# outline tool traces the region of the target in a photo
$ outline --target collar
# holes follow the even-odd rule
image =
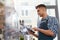
[[[42,20],[47,20],[49,18],[48,14],[46,18],[42,18]]]

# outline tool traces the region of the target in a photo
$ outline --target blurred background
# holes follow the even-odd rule
[[[0,38],[1,40],[20,40],[20,36],[17,39],[14,39],[14,38],[5,39],[5,30],[8,29],[7,31],[9,30],[9,27],[11,31],[13,29],[14,31],[19,31],[20,30],[20,22],[22,22],[24,25],[27,25],[30,26],[32,29],[33,27],[37,27],[37,22],[42,19],[37,15],[37,11],[36,11],[35,6],[39,4],[45,4],[47,6],[47,13],[48,13],[48,15],[53,16],[53,17],[57,17],[57,19],[58,19],[59,23],[60,24],[60,5],[59,4],[60,4],[60,0],[31,0],[29,1],[29,0],[0,0]],[[31,35],[28,35],[28,38],[23,35],[24,40],[37,40],[38,39]],[[60,38],[59,38],[60,37],[60,33],[58,33],[58,34],[54,40],[59,40]],[[59,28],[58,30],[59,30],[59,32],[60,32],[60,27]],[[24,21],[24,23],[22,21]],[[36,32],[36,34],[38,33]],[[29,36],[31,36],[29,37]],[[59,25],[60,26],[60,25]],[[19,33],[20,34],[20,33]],[[11,37],[12,37],[12,36]],[[23,40],[23,39],[22,40]]]

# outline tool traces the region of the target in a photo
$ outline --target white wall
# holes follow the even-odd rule
[[[60,20],[60,0],[58,0],[58,6],[59,18],[59,22]]]

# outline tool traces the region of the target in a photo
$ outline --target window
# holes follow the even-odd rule
[[[21,10],[22,17],[23,16],[28,16],[28,10]]]

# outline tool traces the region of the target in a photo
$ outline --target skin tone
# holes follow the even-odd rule
[[[47,29],[49,30],[46,30],[35,27],[31,29],[35,30],[33,31],[38,31],[48,36],[52,36],[53,38],[54,34],[51,30]],[[47,17],[47,12],[45,7],[39,7],[41,8],[37,8],[37,12],[39,16],[43,18],[43,19]],[[33,33],[29,31],[30,34],[36,37],[38,37],[38,35]]]

